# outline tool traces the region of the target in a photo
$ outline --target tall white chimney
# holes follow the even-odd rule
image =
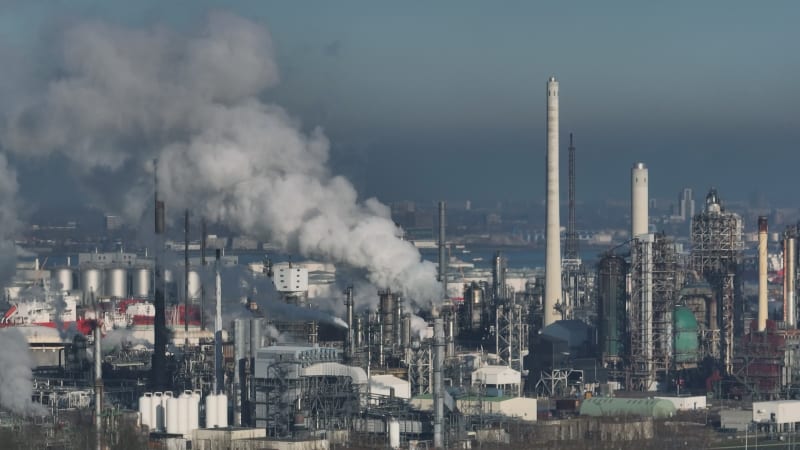
[[[546,260],[545,269],[546,273],[543,320],[543,328],[559,319],[558,312],[554,309],[557,303],[562,302],[560,232],[559,187],[559,86],[555,76],[550,76],[547,85],[547,151],[546,164],[547,168],[546,233]]]
[[[631,202],[632,238],[649,233],[648,220],[649,195],[648,192],[648,170],[643,162],[634,163],[631,173],[631,181],[632,185],[631,192],[632,197]]]
[[[768,281],[767,277],[768,265],[767,245],[768,225],[767,217],[763,216],[759,216],[758,221],[758,282],[758,331],[762,332],[766,330],[766,326],[768,309]]]

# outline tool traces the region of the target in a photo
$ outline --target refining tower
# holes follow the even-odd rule
[[[547,85],[547,150],[546,165],[547,169],[546,182],[547,197],[546,204],[546,237],[545,290],[543,318],[543,328],[559,319],[555,307],[559,302],[562,294],[561,277],[560,224],[559,209],[559,86],[555,76],[550,76]]]

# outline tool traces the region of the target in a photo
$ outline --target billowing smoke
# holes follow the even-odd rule
[[[0,375],[0,407],[15,414],[26,416],[41,416],[46,414],[46,410],[40,404],[32,402],[33,381],[32,370],[36,365],[30,353],[28,344],[26,339],[18,329],[14,328],[0,329]]]
[[[161,194],[172,210],[192,209],[209,219],[224,222],[249,235],[280,245],[283,249],[319,259],[330,260],[365,269],[370,283],[397,291],[423,307],[442,298],[433,263],[423,262],[414,246],[400,238],[400,231],[392,222],[388,208],[373,198],[360,202],[352,183],[328,172],[328,140],[319,128],[306,132],[282,108],[260,101],[260,95],[279,80],[268,31],[245,19],[221,13],[211,15],[203,31],[192,37],[183,37],[161,28],[144,31],[91,22],[68,28],[59,42],[58,77],[41,89],[41,93],[11,113],[2,136],[4,146],[24,155],[63,154],[97,189],[92,190],[102,206],[138,220],[149,201],[153,159],[157,157]]]
[[[103,353],[111,353],[135,346],[143,346],[147,348],[152,348],[151,342],[145,339],[140,338],[136,336],[133,331],[126,329],[112,329],[103,336],[101,340],[101,348]]]

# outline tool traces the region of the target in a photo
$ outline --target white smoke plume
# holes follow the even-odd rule
[[[253,22],[224,13],[211,14],[204,30],[188,39],[164,29],[137,30],[90,22],[69,28],[60,40],[58,76],[42,89],[40,94],[12,111],[2,136],[3,145],[24,156],[61,153],[98,186],[94,194],[136,220],[149,202],[153,158],[157,158],[161,195],[173,211],[189,208],[211,220],[227,223],[244,233],[279,245],[285,250],[318,259],[344,263],[366,270],[368,280],[376,286],[391,288],[421,306],[428,306],[442,298],[433,263],[424,262],[414,246],[402,240],[386,206],[374,199],[360,201],[351,182],[328,171],[329,142],[320,129],[303,132],[299,123],[280,107],[262,102],[259,96],[279,80],[269,33]]]
[[[102,336],[101,343],[102,352],[107,354],[135,346],[143,346],[147,348],[152,348],[152,345],[150,341],[136,337],[133,331],[125,329],[112,329]]]
[[[20,331],[15,328],[0,329],[0,375],[0,407],[13,413],[24,416],[42,416],[46,414],[45,408],[41,405],[32,401],[33,382],[32,369],[36,365],[30,353],[27,341]]]

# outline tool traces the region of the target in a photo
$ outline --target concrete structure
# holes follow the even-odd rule
[[[475,370],[472,374],[472,385],[478,385],[500,389],[509,389],[513,392],[518,392],[521,381],[521,373],[506,366],[485,366]]]
[[[192,432],[192,449],[203,450],[211,450],[234,449],[240,450],[261,449],[272,449],[277,448],[274,443],[266,440],[266,429],[252,428],[229,428],[227,429],[197,429]],[[320,448],[318,447],[308,447],[311,448]]]
[[[410,382],[391,375],[371,375],[369,381],[369,390],[370,394],[388,396],[409,400],[411,396],[411,391]]]
[[[758,305],[758,331],[763,333],[766,329],[766,325],[768,313],[768,280],[767,276],[768,266],[768,245],[767,240],[768,228],[767,217],[761,215],[758,219]]]
[[[752,415],[752,421],[758,423],[768,423],[780,425],[785,424],[800,423],[800,400],[780,400],[778,401],[753,402]]]
[[[632,230],[631,237],[634,238],[640,235],[648,233],[649,229],[648,200],[649,196],[648,191],[648,170],[643,162],[636,162],[631,171],[631,212]]]
[[[722,409],[720,412],[720,428],[723,430],[733,430],[743,432],[751,428],[752,420],[753,412],[749,410],[733,409]]]
[[[543,328],[561,318],[555,308],[561,301],[562,296],[561,277],[561,267],[559,199],[559,85],[555,77],[551,76],[548,81],[547,88],[547,148],[546,167],[547,171],[546,228],[545,294],[544,299]]]

